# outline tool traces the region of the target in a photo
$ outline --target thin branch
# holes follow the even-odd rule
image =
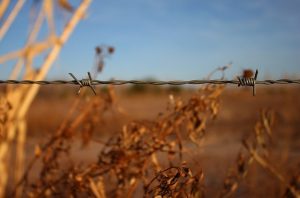
[[[0,6],[0,20],[1,20],[4,14],[5,13],[10,2],[10,0],[2,0]]]
[[[5,35],[8,30],[18,14],[23,6],[25,2],[25,0],[19,0],[16,4],[15,6],[6,20],[0,29],[0,42]]]

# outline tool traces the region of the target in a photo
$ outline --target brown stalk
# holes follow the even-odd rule
[[[25,0],[18,0],[13,9],[6,20],[5,20],[4,24],[0,27],[0,43],[1,41],[10,27],[13,22],[21,9],[23,6],[25,2]],[[0,11],[0,19],[1,17],[1,9]]]
[[[23,59],[25,55],[26,70],[25,74],[25,78],[40,80],[44,78],[50,67],[60,51],[61,47],[67,40],[74,28],[85,12],[91,0],[83,0],[76,11],[74,13],[69,22],[58,39],[51,37],[43,43],[32,43],[35,39],[40,29],[43,19],[43,13],[45,10],[41,10],[35,23],[34,28],[29,37],[24,49],[0,58],[2,62],[11,58],[19,58],[11,77],[15,79],[18,75],[23,64]],[[5,126],[7,130],[6,140],[0,143],[0,167],[5,168],[10,145],[16,135],[16,131],[18,131],[17,136],[17,143],[15,181],[19,180],[22,174],[24,155],[24,147],[26,136],[26,124],[24,120],[27,111],[32,101],[38,90],[38,86],[32,86],[28,88],[17,88],[8,90],[7,97],[12,104],[13,108],[9,113],[9,121]],[[39,71],[35,73],[31,68],[31,62],[36,55],[49,47],[50,43],[53,47]],[[21,8],[24,2],[24,1],[19,0],[2,27],[0,31],[4,34]],[[5,175],[7,171],[3,171],[3,181],[0,186],[0,196],[3,195],[6,184],[7,177]],[[18,191],[17,195],[19,196],[21,191]],[[48,21],[50,16],[48,15]]]
[[[10,0],[2,0],[0,4],[0,20],[1,20],[7,9],[10,3]]]
[[[299,198],[300,197],[300,193],[292,186],[289,183],[281,173],[277,170],[268,162],[257,153],[254,149],[249,146],[245,147],[247,148],[251,155],[254,159],[260,166],[268,171],[280,181],[294,196],[295,197]]]

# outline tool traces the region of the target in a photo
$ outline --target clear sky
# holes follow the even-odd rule
[[[162,80],[179,79],[197,79],[202,78],[216,67],[224,65],[232,61],[233,66],[228,73],[228,78],[235,76],[245,68],[259,69],[259,79],[269,76],[276,78],[281,77],[286,74],[293,75],[300,75],[300,0],[212,0],[208,1],[194,0],[94,0],[88,12],[88,17],[80,23],[65,46],[50,73],[50,78],[59,78],[68,77],[68,73],[72,72],[80,78],[92,67],[94,60],[94,48],[98,45],[105,44],[114,46],[116,50],[114,55],[106,60],[106,67],[98,79],[139,79],[147,77],[154,77]],[[30,6],[26,6],[4,40],[0,44],[0,54],[18,48],[14,46],[22,46],[25,40],[20,38],[20,32],[29,32],[29,27],[25,25],[29,20],[28,10]],[[1,78],[5,78],[6,73],[10,71],[9,65],[0,65],[1,73]]]

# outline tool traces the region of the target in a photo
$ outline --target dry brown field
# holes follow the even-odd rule
[[[295,177],[299,178],[298,174],[300,162],[300,119],[299,115],[300,109],[300,88],[296,86],[281,87],[277,86],[261,86],[257,88],[257,94],[254,98],[251,93],[251,89],[227,86],[220,97],[220,106],[216,118],[208,121],[206,125],[205,134],[198,145],[188,140],[182,151],[183,157],[181,161],[176,157],[170,160],[165,156],[158,154],[161,167],[167,168],[170,161],[173,166],[179,166],[183,161],[193,173],[201,171],[203,175],[203,186],[206,197],[220,197],[225,190],[234,191],[233,197],[281,197],[287,194],[287,185],[272,171],[272,167],[289,182]],[[183,89],[173,89],[164,88],[138,91],[127,88],[115,87],[115,107],[101,112],[95,110],[93,117],[99,117],[92,131],[87,144],[81,144],[85,134],[73,134],[70,140],[70,151],[67,156],[63,157],[66,162],[58,169],[64,169],[75,164],[83,167],[96,162],[101,150],[106,146],[102,143],[110,138],[122,133],[124,125],[134,122],[153,122],[159,119],[161,115],[167,114],[170,94],[176,99],[180,99],[184,102],[189,101],[197,91],[195,87]],[[37,144],[39,148],[48,141],[58,129],[71,107],[72,103],[77,98],[75,87],[60,86],[43,87],[30,109],[27,117],[28,125],[28,135],[26,143],[27,165],[37,151]],[[254,161],[247,169],[247,174],[238,180],[236,188],[226,183],[226,178],[230,178],[230,173],[236,168],[237,160],[239,153],[247,153],[242,142],[254,133],[256,124],[260,117],[260,112],[265,110],[272,111],[274,115],[271,140],[268,144],[268,155],[267,160],[271,167],[265,167],[261,164]],[[42,162],[37,162],[30,174],[30,180],[38,179]],[[138,184],[132,195],[136,197],[142,196],[143,192],[141,184]],[[108,198],[110,193],[109,183],[104,182]],[[87,100],[91,100],[94,96],[88,93]],[[79,111],[83,111],[87,106],[79,106]],[[96,91],[106,93],[104,89]],[[299,188],[299,183],[293,188]],[[188,138],[183,136],[183,141]],[[148,178],[153,178],[154,174]]]

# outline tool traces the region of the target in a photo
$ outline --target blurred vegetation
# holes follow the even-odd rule
[[[143,94],[147,93],[154,94],[160,94],[165,93],[178,94],[182,92],[182,91],[186,89],[181,86],[175,85],[167,85],[163,86],[153,85],[135,84],[131,84],[133,85],[129,85],[126,90],[126,93],[131,94]],[[154,78],[146,78],[141,80],[145,81],[156,81],[156,79]]]

